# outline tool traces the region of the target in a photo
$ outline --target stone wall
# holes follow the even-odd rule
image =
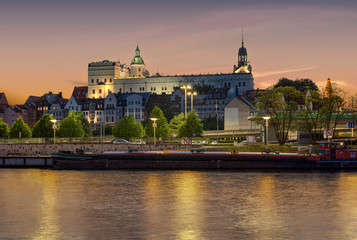
[[[95,153],[102,153],[105,151],[123,151],[132,150],[147,151],[151,151],[158,150],[156,151],[169,150],[173,150],[186,147],[183,145],[170,145],[166,144],[158,145],[155,149],[153,145],[144,144],[146,145],[131,145],[109,144],[75,144],[77,143],[69,144],[62,143],[57,145],[49,144],[0,144],[0,156],[12,156],[10,155],[19,156],[26,156],[49,155],[54,152],[63,151],[74,151],[78,148],[79,149],[89,149],[94,150]]]

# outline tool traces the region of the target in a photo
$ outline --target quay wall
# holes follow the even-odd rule
[[[173,150],[185,148],[185,146],[179,145],[164,144],[156,146],[156,149],[153,145],[145,144],[134,144],[130,145],[112,144],[96,144],[91,143],[87,144],[77,143],[70,143],[48,144],[35,144],[27,143],[25,144],[0,144],[0,156],[34,156],[49,155],[52,153],[60,151],[74,151],[77,149],[90,149],[94,151],[94,153],[102,153],[105,151],[126,151],[130,150],[147,151],[152,151]]]

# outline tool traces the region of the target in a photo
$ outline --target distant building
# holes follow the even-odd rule
[[[139,93],[150,92],[158,94],[172,94],[176,88],[185,85],[208,85],[214,88],[233,88],[238,87],[243,92],[254,89],[254,81],[252,72],[252,68],[248,61],[247,54],[247,50],[242,39],[242,45],[238,52],[238,64],[233,66],[233,73],[223,74],[182,75],[178,76],[162,76],[159,74],[149,77],[149,74],[145,68],[145,64],[143,59],[140,54],[140,50],[138,46],[135,51],[135,55],[130,65],[121,64],[120,61],[110,61],[106,60],[99,62],[93,62],[88,64],[88,98],[105,98],[110,92],[117,93],[129,93],[134,92]]]
[[[11,129],[12,124],[16,121],[17,118],[22,117],[22,112],[18,108],[12,107],[8,107],[4,112],[4,122],[8,124]]]
[[[248,118],[254,110],[254,106],[251,99],[248,96],[241,93],[236,89],[235,93],[232,95],[224,109],[224,130],[240,130],[255,129],[260,128],[252,121],[248,120]]]
[[[8,106],[9,105],[6,97],[4,92],[0,93],[0,109],[4,111]]]
[[[145,121],[148,118],[146,109],[149,98],[151,95],[150,91],[145,93],[127,93],[121,94],[119,98],[118,97],[117,112],[117,121],[119,121],[125,116],[127,116],[132,115],[135,119],[136,121],[141,122]]]

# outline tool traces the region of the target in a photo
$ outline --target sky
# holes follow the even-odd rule
[[[138,44],[147,69],[152,74],[158,72],[166,75],[200,73],[231,73],[237,61],[237,53],[240,46],[243,28],[245,46],[248,52],[248,59],[253,68],[255,88],[265,88],[274,84],[281,78],[310,78],[320,86],[325,85],[327,77],[343,88],[354,89],[357,83],[357,1],[307,0],[292,1],[282,0],[264,1],[217,0],[193,1],[183,0],[174,2],[160,0],[142,1],[94,0],[31,1],[15,0],[0,4],[0,92],[5,92],[10,105],[23,104],[30,95],[40,96],[47,92],[62,92],[66,99],[70,97],[74,86],[87,86],[87,77],[88,63],[95,61],[110,60],[130,64]]]

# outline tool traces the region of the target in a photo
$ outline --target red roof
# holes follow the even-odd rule
[[[87,97],[88,90],[88,86],[75,86],[73,91],[72,96],[78,101],[84,101]]]

